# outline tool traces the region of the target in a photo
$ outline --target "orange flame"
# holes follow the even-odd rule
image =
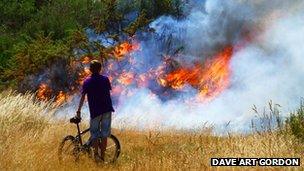
[[[118,59],[122,59],[124,56],[132,52],[133,51],[139,50],[139,46],[140,47],[138,43],[135,43],[131,44],[127,42],[125,42],[115,47],[113,52],[114,56]]]
[[[217,96],[227,88],[229,87],[230,81],[231,70],[229,64],[231,58],[233,53],[233,49],[230,45],[221,52],[215,56],[214,60],[207,64],[205,71],[201,77],[200,80],[201,89],[200,90],[200,97],[204,98],[208,100],[212,99]]]
[[[206,61],[205,64],[196,64],[192,67],[181,67],[169,58],[164,61],[164,64],[140,74],[135,73],[124,70],[119,70],[119,65],[117,66],[113,64],[114,59],[107,67],[107,70],[110,74],[108,79],[119,84],[114,85],[112,93],[116,95],[123,93],[127,93],[127,95],[131,95],[132,93],[128,91],[123,91],[126,86],[135,84],[139,87],[148,87],[151,80],[155,81],[157,77],[158,84],[164,87],[168,87],[174,89],[179,90],[183,89],[186,85],[190,85],[199,91],[198,96],[199,100],[205,101],[209,101],[215,98],[229,86],[231,73],[229,64],[233,51],[233,46],[227,46],[224,50],[217,54],[211,59]],[[124,58],[127,54],[127,59],[128,65],[133,66],[136,61],[128,55],[134,51],[139,50],[140,48],[138,43],[134,43],[124,42],[115,47],[111,54],[119,60]],[[87,67],[91,60],[89,56],[83,56],[80,61],[76,61],[82,63],[84,67],[83,71],[80,72],[78,76],[77,85],[83,85],[84,80],[89,77],[91,73],[88,67]],[[41,100],[49,100],[54,96],[54,91],[46,84],[41,84],[37,92],[37,98]],[[68,100],[69,98],[68,94],[72,94],[71,92],[67,93],[60,91],[55,98],[56,106],[59,106]],[[167,70],[171,70],[168,74]],[[70,88],[70,90],[74,90],[74,88]],[[178,68],[173,70],[171,68]]]
[[[199,92],[200,99],[205,100],[210,100],[214,98],[218,95],[229,86],[229,82],[230,72],[229,63],[232,56],[233,49],[230,45],[223,50],[223,51],[218,54],[211,60],[206,62],[204,66],[198,64],[191,68],[180,68],[175,70],[168,74],[163,78],[158,79],[159,84],[163,86],[167,86],[178,90],[183,88],[187,83],[193,87],[198,89],[200,93]]]
[[[197,87],[199,84],[200,79],[200,75],[202,71],[202,67],[199,65],[197,65],[193,68],[181,68],[174,71],[168,74],[165,78],[166,79],[159,79],[159,83],[160,81],[162,85],[173,87],[171,88],[175,89],[179,89],[177,90],[184,88],[184,87],[186,84],[190,84],[192,86]]]
[[[52,91],[47,84],[42,83],[41,85],[40,83],[40,85],[37,92],[37,98],[40,100],[44,101],[49,100],[51,95]]]
[[[56,106],[58,106],[64,103],[67,99],[67,94],[66,94],[62,91],[61,90],[55,99]]]
[[[139,43],[134,43],[124,42],[115,47],[112,53],[117,59],[121,59],[126,55],[134,51],[139,50]],[[90,69],[89,71],[88,65],[92,59],[92,58],[88,56],[84,56],[78,61],[73,61],[72,65],[76,66],[78,62],[79,62],[85,66],[83,70],[84,71],[79,72],[78,75],[77,85],[82,85],[86,78],[90,76],[91,74]],[[42,83],[39,87],[37,91],[37,98],[40,100],[50,100],[53,96],[54,91],[46,84]],[[110,74],[109,78],[110,78],[112,82],[113,78],[114,77],[118,77],[117,81],[121,84],[126,86],[131,84],[132,83],[134,78],[134,74],[129,72],[129,73],[124,71],[122,74],[115,74],[111,76]],[[55,96],[55,100],[54,100],[57,106],[61,105],[62,104],[68,99],[68,95],[62,91],[58,91],[60,92]],[[113,67],[114,65],[110,63],[109,67],[109,71],[113,71],[114,69]],[[75,90],[75,87],[71,86],[69,90]],[[130,63],[132,62],[130,58]]]
[[[52,90],[47,84],[43,83],[41,84],[40,85],[38,89],[37,94],[38,95],[36,95],[39,100],[44,101],[50,100],[52,97],[52,92],[53,92]],[[64,103],[67,99],[67,95],[62,91],[61,90],[57,96],[56,95],[55,102],[56,106],[58,106]]]
[[[81,85],[83,85],[83,81],[84,82],[86,78],[90,76],[91,72],[89,68],[84,68],[84,69],[80,74],[79,72],[79,76],[78,83]]]
[[[126,85],[130,85],[133,81],[134,77],[134,74],[130,72],[126,72],[124,71],[119,77],[117,80],[118,82],[126,86]]]
[[[90,57],[86,56],[84,57],[83,58],[81,61],[82,64],[89,64],[91,60]]]

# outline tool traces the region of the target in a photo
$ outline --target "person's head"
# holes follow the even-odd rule
[[[90,70],[92,73],[93,74],[99,74],[101,70],[101,63],[97,60],[92,60],[90,63]]]

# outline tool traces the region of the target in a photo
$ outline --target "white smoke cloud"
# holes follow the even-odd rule
[[[150,25],[164,37],[170,34],[176,42],[185,44],[185,49],[182,56],[187,59],[207,57],[228,44],[236,44],[241,38],[241,31],[246,27],[258,30],[253,40],[234,53],[231,62],[232,75],[230,87],[218,97],[209,103],[203,103],[197,102],[192,98],[196,91],[189,87],[185,89],[183,95],[165,102],[161,100],[147,88],[132,88],[125,90],[133,93],[122,94],[114,116],[113,126],[119,128],[152,129],[178,129],[197,130],[211,124],[220,129],[230,121],[230,129],[236,131],[243,131],[249,128],[248,122],[254,117],[252,109],[253,104],[259,107],[265,106],[270,99],[282,106],[284,116],[291,110],[295,109],[304,95],[304,62],[303,58],[304,50],[304,9],[303,2],[295,0],[291,2],[281,0],[274,3],[265,0],[253,1],[233,1],[207,0],[204,9],[200,7],[194,8],[186,19],[178,21],[170,17],[161,17]],[[136,60],[145,62],[142,68],[147,67],[147,62],[156,65],[161,62],[160,58],[156,57],[162,43],[157,41],[158,39],[151,38],[150,40],[142,42],[142,51],[134,55]]]

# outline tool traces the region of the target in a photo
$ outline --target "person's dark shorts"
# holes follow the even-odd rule
[[[90,120],[90,133],[91,135],[89,139],[89,142],[91,142],[96,139],[99,138],[105,138],[110,136],[111,132],[111,118],[112,112],[106,112],[108,113],[103,113],[103,114],[94,118]]]

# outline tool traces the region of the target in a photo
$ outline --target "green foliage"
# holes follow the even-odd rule
[[[90,28],[99,34],[108,33],[108,36],[117,42],[121,41],[119,36],[125,32],[130,36],[134,35],[138,30],[143,28],[153,19],[165,14],[173,15],[178,17],[181,9],[182,0],[97,0],[10,0],[10,1],[0,1],[0,90],[4,84],[11,83],[17,84],[28,75],[35,74],[50,66],[54,61],[73,56],[73,50],[79,49],[91,56],[98,56],[104,60],[107,58],[108,49],[94,42],[90,43],[84,30]],[[137,18],[131,23],[125,16],[133,13],[138,14]]]
[[[70,53],[73,53],[73,50],[76,49],[80,49],[88,52],[89,54],[92,50],[90,44],[90,43],[86,34],[84,31],[85,30],[72,30],[69,32],[69,36],[67,38],[67,45],[68,45],[70,49]]]
[[[35,0],[29,0],[27,1],[16,1],[0,2],[1,15],[0,18],[2,24],[0,28],[0,84],[8,83],[18,83],[27,75],[39,72],[50,65],[56,59],[72,54],[73,48],[79,48],[79,41],[82,37],[71,36],[76,30],[80,30],[89,26],[91,11],[93,4],[93,0]]]
[[[127,14],[135,11],[139,11],[140,10],[139,7],[139,2],[141,1],[137,0],[117,0],[117,10],[121,12],[123,14]]]
[[[137,30],[147,25],[147,24],[151,21],[147,19],[146,15],[147,15],[145,10],[143,10],[134,22],[129,25],[129,26],[124,29],[124,30],[129,36],[133,36]]]
[[[33,0],[21,1],[14,0],[10,0],[12,1],[5,1],[0,2],[0,24],[1,22],[0,29],[0,74],[2,74],[5,69],[9,66],[8,63],[13,54],[12,51],[13,45],[20,41],[20,39],[21,35],[16,35],[18,31],[24,24],[25,23],[29,21],[33,15],[35,11],[35,1]]]
[[[13,43],[12,39],[10,35],[4,35],[3,33],[3,36],[0,36],[0,73],[8,66],[7,64],[8,58],[9,60],[11,56],[11,52],[8,50],[12,48]]]
[[[38,35],[36,39],[32,39],[27,42],[20,43],[14,47],[15,54],[13,58],[9,60],[9,68],[7,68],[2,76],[7,79],[11,79],[22,80],[27,75],[39,72],[40,71],[51,64],[53,62],[60,59],[68,57],[68,48],[64,42],[58,41],[53,41],[50,36],[45,37],[42,35]]]
[[[37,32],[43,32],[45,36],[46,36],[52,33],[53,39],[60,39],[64,38],[68,36],[68,31],[77,29],[80,27],[84,27],[89,25],[89,19],[90,15],[89,6],[87,2],[83,0],[76,1],[72,0],[54,0],[41,7],[34,17],[28,22],[24,26],[21,30],[24,33],[33,37],[34,37]]]
[[[92,13],[92,17],[91,24],[95,29],[97,33],[107,32],[112,33],[119,33],[121,30],[121,23],[123,19],[123,13],[121,13],[118,9],[116,0],[104,0],[94,4],[95,5],[99,7],[100,8],[94,8]]]
[[[292,134],[301,141],[304,142],[304,103],[301,103],[301,105],[299,109],[296,112],[292,113],[286,121],[287,126],[290,128]]]
[[[0,20],[2,25],[2,23],[5,25],[11,28],[11,29],[15,29],[19,28],[25,23],[33,16],[33,12],[35,12],[35,0],[21,0],[23,1],[15,0],[11,0],[9,1],[2,1],[0,4]]]
[[[176,17],[181,17],[182,15],[182,9],[183,1],[181,0],[140,0],[140,10],[146,10],[148,18],[153,19],[154,19],[162,15],[172,15]]]
[[[154,14],[160,14],[160,15],[170,12],[171,14],[172,4],[172,0],[155,0],[154,3]]]

